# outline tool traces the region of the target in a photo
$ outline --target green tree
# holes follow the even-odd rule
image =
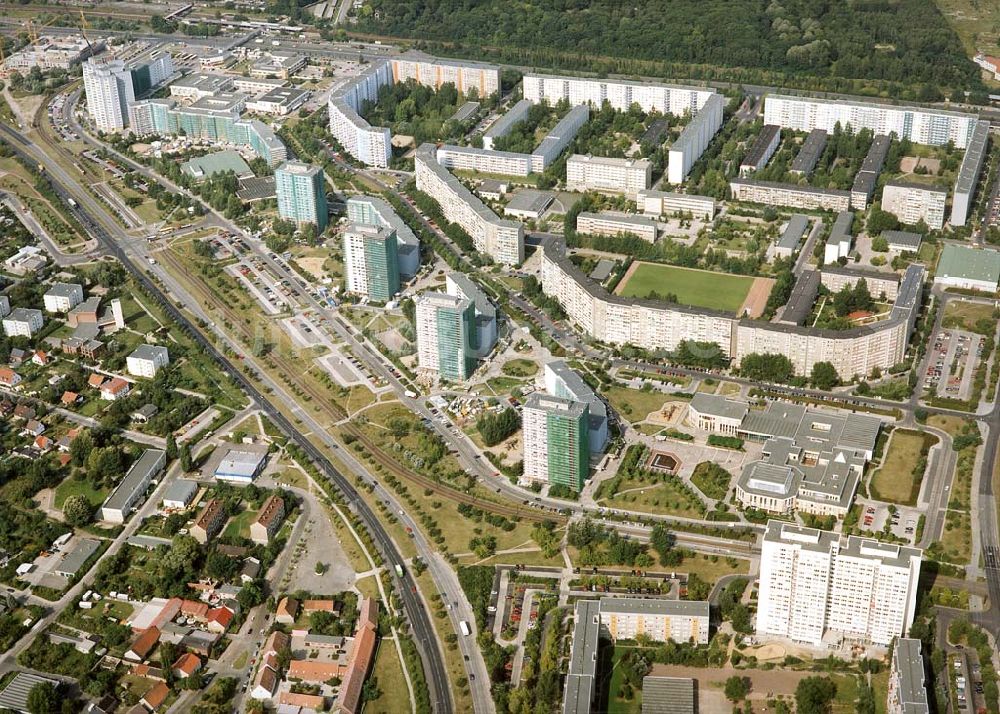
[[[795,697],[797,711],[813,714],[827,714],[831,709],[831,704],[836,694],[837,688],[835,683],[830,677],[816,676],[811,676],[800,681],[796,688]]]
[[[794,375],[794,368],[789,358],[783,354],[763,353],[752,353],[744,356],[740,365],[740,374],[749,379],[757,381],[777,383],[787,383]]]
[[[750,681],[748,677],[732,676],[726,680],[724,690],[726,698],[733,702],[737,702],[746,698],[750,691]]]
[[[72,495],[67,498],[63,505],[63,514],[67,523],[76,527],[81,527],[90,523],[94,512],[94,508],[88,500],[82,495]]]
[[[28,695],[27,703],[30,714],[57,714],[61,709],[61,698],[58,693],[55,686],[49,682],[40,682],[33,686]]]
[[[179,453],[181,467],[183,471],[190,472],[193,467],[193,462],[189,444],[185,442],[180,448]]]
[[[839,382],[839,376],[833,364],[827,361],[815,362],[811,374],[811,381],[814,388],[822,390],[829,390],[836,386]]]

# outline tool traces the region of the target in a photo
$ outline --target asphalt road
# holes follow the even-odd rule
[[[252,382],[215,347],[176,307],[159,288],[119,245],[112,234],[119,233],[119,239],[127,239],[113,221],[109,221],[110,231],[92,217],[105,215],[93,198],[53,160],[20,133],[0,123],[0,130],[5,134],[14,150],[34,162],[41,162],[46,168],[55,190],[65,200],[72,195],[80,203],[70,209],[85,228],[109,254],[118,259],[140,285],[155,298],[175,322],[189,332],[207,354],[211,355],[276,425],[313,461],[323,474],[344,497],[349,507],[361,519],[390,570],[397,564],[403,566],[403,559],[388,533],[384,530],[376,515],[359,496],[348,478],[341,474],[313,443],[296,429],[270,401],[256,389]],[[436,641],[436,635],[424,605],[412,590],[410,584],[393,573],[392,577],[417,641],[424,644],[420,651],[427,677],[432,705],[435,711],[450,713],[452,708],[443,658],[435,647],[425,646]]]

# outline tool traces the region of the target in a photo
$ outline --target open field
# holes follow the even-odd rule
[[[742,306],[756,278],[642,262],[633,265],[617,291],[621,296],[643,298],[653,292],[663,295],[670,293],[676,295],[678,303],[722,311],[735,312]]]
[[[994,315],[996,311],[992,305],[970,301],[950,300],[946,305],[944,318],[942,324],[944,328],[953,328],[962,329],[974,332],[982,332],[977,329],[977,323],[982,322],[984,327],[994,325],[996,321]]]
[[[602,390],[603,395],[619,413],[623,414],[629,421],[635,422],[645,420],[650,413],[661,410],[665,403],[681,401],[678,397],[669,396],[655,390],[647,391],[637,390],[625,387],[613,386]]]
[[[872,496],[884,501],[911,505],[915,504],[923,474],[914,474],[925,448],[929,449],[938,439],[932,435],[908,430],[897,429],[892,434],[883,464],[872,476],[871,487]]]
[[[373,671],[373,677],[376,678],[381,695],[376,699],[367,703],[364,709],[370,714],[403,711],[409,708],[409,694],[397,651],[393,642],[384,638],[379,645]]]
[[[1000,4],[978,0],[935,0],[935,3],[959,38],[970,59],[979,51],[994,55],[1000,54]]]

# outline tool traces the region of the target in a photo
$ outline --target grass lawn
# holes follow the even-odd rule
[[[971,524],[969,514],[959,511],[949,510],[946,516],[945,527],[940,541],[943,559],[951,563],[963,565],[969,562],[971,555]]]
[[[833,714],[854,714],[858,711],[856,705],[859,694],[857,675],[831,675],[836,684],[836,696],[834,700],[832,708]]]
[[[679,401],[679,398],[666,395],[656,390],[646,391],[616,386],[603,389],[602,393],[607,398],[614,408],[633,422],[642,421],[652,412],[660,410],[666,402]]]
[[[249,528],[256,514],[251,510],[245,510],[229,520],[223,532],[224,537],[238,537],[249,538]]]
[[[618,491],[614,496],[600,499],[599,503],[611,507],[660,514],[667,514],[693,518],[704,517],[705,509],[702,503],[689,493],[678,487],[674,481],[665,477],[661,481],[658,476],[654,481],[642,481],[623,478],[619,483]]]
[[[538,371],[538,366],[534,361],[522,358],[518,358],[510,361],[504,364],[501,369],[504,374],[513,377],[533,377]]]
[[[409,694],[406,684],[403,671],[394,642],[383,638],[379,645],[373,669],[373,677],[377,679],[378,685],[381,695],[376,699],[365,704],[365,711],[371,714],[376,714],[380,713],[391,714],[409,709]]]
[[[482,561],[474,554],[458,557],[461,565],[479,564],[490,566],[503,564],[507,565],[550,566],[562,567],[564,563],[562,556],[558,555],[551,558],[546,558],[541,551],[533,551],[499,554]]]
[[[631,699],[621,699],[618,695],[625,680],[623,668],[619,666],[619,661],[630,648],[615,648],[612,657],[612,669],[610,673],[610,682],[608,686],[608,695],[606,711],[610,714],[639,714],[642,710],[642,696],[641,689],[634,690]]]
[[[623,297],[644,297],[654,291],[661,294],[672,293],[676,295],[679,303],[694,306],[730,312],[737,311],[745,299],[755,278],[649,263],[640,263],[620,292]]]
[[[65,501],[69,496],[76,495],[81,495],[87,498],[91,505],[98,506],[102,504],[108,495],[107,489],[95,489],[88,479],[83,479],[79,480],[72,478],[67,478],[62,481],[56,489],[54,499],[54,505],[57,509],[61,509]]]
[[[874,694],[876,714],[885,714],[887,710],[887,701],[889,673],[888,669],[884,668],[880,673],[871,676],[871,683]]]
[[[938,428],[948,433],[954,437],[962,433],[967,423],[966,420],[956,416],[935,414],[929,416],[926,423],[930,426]]]
[[[873,475],[871,481],[871,490],[873,497],[883,501],[910,505],[915,504],[923,474],[914,474],[922,455],[938,440],[934,435],[908,430],[896,429],[891,436],[887,452],[883,460],[883,464]]]
[[[682,564],[676,568],[679,572],[690,573],[697,573],[703,580],[712,584],[721,577],[725,575],[738,574],[745,575],[750,572],[750,564],[748,560],[740,558],[716,556],[698,553],[693,557],[685,558]]]

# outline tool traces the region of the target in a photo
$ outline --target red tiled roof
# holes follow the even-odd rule
[[[171,691],[164,682],[158,682],[155,686],[142,697],[142,700],[150,709],[155,710],[163,704]]]
[[[335,662],[324,662],[312,660],[294,660],[290,663],[287,677],[296,678],[309,682],[324,682],[334,677],[344,677],[345,665]]]
[[[172,669],[175,673],[180,672],[182,676],[186,677],[190,676],[200,669],[202,665],[201,660],[195,655],[191,653],[185,653],[178,658],[172,665]]]
[[[142,632],[133,643],[130,648],[130,651],[140,658],[144,660],[158,642],[161,633],[158,627],[152,626]]]
[[[218,623],[224,630],[228,628],[234,617],[233,611],[225,607],[211,608],[207,613],[206,618],[209,623]]]
[[[301,604],[304,612],[315,612],[319,611],[326,612],[334,612],[336,609],[336,605],[333,600],[325,599],[323,600],[303,600]]]
[[[74,404],[78,398],[79,395],[75,392],[69,391],[65,391],[61,398],[61,402],[68,405],[70,404]]]
[[[88,379],[88,385],[92,387],[99,388],[103,385],[104,381],[104,376],[96,373],[91,375]]]

